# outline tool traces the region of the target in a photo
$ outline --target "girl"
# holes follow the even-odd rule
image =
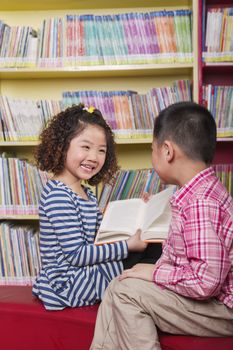
[[[41,299],[46,309],[51,310],[58,310],[67,307],[74,307],[94,304],[102,299],[103,294],[109,282],[123,271],[123,265],[122,260],[127,257],[129,251],[142,251],[146,248],[146,244],[140,240],[138,232],[126,241],[118,242],[111,244],[99,246],[94,246],[94,239],[102,218],[102,214],[99,210],[96,198],[90,189],[82,184],[83,180],[92,185],[96,185],[102,181],[109,181],[118,168],[116,159],[114,138],[111,130],[99,110],[92,108],[86,109],[82,104],[67,109],[54,117],[40,135],[40,145],[36,148],[35,157],[40,170],[51,172],[55,175],[48,181],[42,193],[39,207],[40,225],[40,247],[42,262],[42,268],[33,287],[33,293]]]

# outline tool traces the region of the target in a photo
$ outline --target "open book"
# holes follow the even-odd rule
[[[124,240],[128,239],[132,235],[136,233],[137,229],[141,229],[141,240],[158,242],[164,240],[167,236],[171,218],[171,212],[169,200],[174,192],[175,188],[174,186],[169,186],[168,188],[152,196],[147,203],[140,198],[136,198],[109,202],[99,229],[96,236],[95,243],[96,245],[101,244]]]

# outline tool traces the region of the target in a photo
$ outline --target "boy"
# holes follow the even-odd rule
[[[157,329],[174,334],[190,334],[198,336],[233,336],[233,199],[215,175],[210,165],[213,159],[216,143],[216,125],[210,112],[200,105],[190,102],[182,102],[170,106],[162,111],[155,120],[152,149],[152,164],[158,174],[165,183],[174,184],[180,187],[171,200],[172,218],[167,240],[164,244],[162,256],[155,264],[137,264],[131,269],[125,270],[120,277],[114,279],[105,292],[103,301],[99,309],[93,342],[91,348],[93,350],[101,349],[108,350],[122,349],[143,350],[161,349],[157,333]]]

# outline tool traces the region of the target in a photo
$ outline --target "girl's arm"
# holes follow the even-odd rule
[[[57,240],[57,243],[61,248],[63,256],[60,256],[59,259],[66,259],[71,265],[80,266],[92,265],[110,261],[118,261],[128,257],[128,247],[126,241],[117,242],[112,244],[106,244],[99,246],[94,245],[94,238],[95,232],[88,232],[84,233],[84,229],[80,218],[80,214],[70,194],[61,189],[57,189],[56,192],[50,194],[47,198],[44,207],[45,213],[52,227]],[[49,240],[47,240],[47,244],[49,244]],[[56,248],[51,246],[51,249]]]

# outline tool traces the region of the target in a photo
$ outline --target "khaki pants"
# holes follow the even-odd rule
[[[218,337],[225,336],[233,336],[233,311],[221,303],[214,299],[206,301],[197,301],[184,297],[155,285],[154,283],[132,278],[128,278],[120,282],[116,279],[113,280],[105,292],[104,298],[99,308],[93,341],[90,350],[102,349],[107,350],[161,350],[157,333],[157,327],[161,330],[168,333],[177,334]]]

